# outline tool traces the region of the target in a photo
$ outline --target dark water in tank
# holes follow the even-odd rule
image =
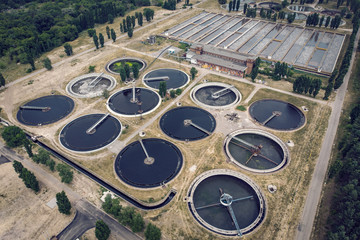
[[[291,130],[296,129],[304,125],[305,121],[305,117],[303,113],[296,107],[290,103],[284,102],[277,100],[266,99],[264,100],[260,100],[253,103],[250,107],[249,112],[252,117],[257,121],[261,123],[270,117],[274,111],[280,111],[281,115],[273,118],[264,126],[278,130]]]
[[[278,143],[271,139],[267,137],[254,133],[245,133],[243,134],[236,135],[236,137],[256,146],[262,145],[262,147],[259,156],[254,156],[249,160],[252,153],[247,145],[241,143],[235,139],[231,139],[228,146],[231,156],[237,161],[247,167],[257,169],[270,169],[275,167],[281,163],[283,159],[284,154],[281,148]]]
[[[154,163],[150,165],[144,163],[146,156],[139,141],[134,142],[125,147],[118,155],[115,162],[115,170],[118,176],[125,182],[134,186],[144,188],[155,187],[168,182],[176,176],[182,167],[183,160],[181,152],[174,144],[162,139],[143,139],[143,143],[150,157],[154,158]]]
[[[167,89],[174,89],[179,88],[183,86],[187,83],[188,79],[188,76],[183,72],[179,70],[173,69],[158,69],[153,71],[146,74],[144,78],[148,78],[159,77],[168,76],[169,80],[164,81],[166,82]],[[148,87],[159,89],[159,83],[164,80],[161,80],[157,81],[144,81],[146,85],[150,86]]]
[[[78,118],[67,124],[63,129],[60,134],[60,140],[63,145],[67,148],[71,150],[78,151],[88,151],[95,150],[99,148],[103,147],[109,144],[117,138],[121,130],[121,125],[119,121],[115,118],[109,115],[101,124],[96,127],[95,133],[91,134],[87,134],[86,131],[88,129],[105,115],[103,114],[90,114]]]
[[[217,176],[212,176],[202,181],[197,187],[194,193],[193,201],[196,208],[210,204],[219,203],[220,195],[219,187],[226,193],[230,194],[235,199],[249,196],[253,196],[255,198],[232,202],[232,206],[240,228],[244,228],[250,225],[258,217],[260,210],[260,205],[258,197],[252,187],[245,182],[233,176],[221,175],[215,175]],[[218,228],[226,230],[237,230],[226,207],[221,205],[216,205],[218,206],[205,208],[197,210],[198,214],[208,223]]]
[[[120,70],[122,63],[127,64],[130,66],[128,67],[132,67],[134,63],[137,63],[139,67],[139,71],[144,65],[141,61],[138,61],[134,59],[123,59],[118,61],[117,61],[113,63],[109,66],[109,68],[111,71],[120,73]]]
[[[48,95],[50,96],[45,96],[31,101],[25,104],[25,106],[49,107],[52,108],[48,111],[37,110],[21,109],[18,110],[17,117],[18,121],[23,124],[32,126],[37,125],[44,125],[53,123],[63,118],[69,114],[73,110],[74,106],[74,101],[70,98],[66,96],[58,95]]]
[[[216,124],[215,118],[208,112],[202,109],[194,107],[178,107],[180,108],[175,108],[167,112],[161,117],[160,122],[160,126],[164,133],[171,137],[179,140],[188,141],[198,140],[204,138],[208,136],[208,134],[192,126],[185,126],[183,121],[189,119],[196,124],[207,131],[212,132],[215,130]]]
[[[135,88],[136,96],[138,100],[137,104],[130,101],[132,98],[132,89],[126,89],[118,92],[111,96],[109,100],[109,107],[114,111],[120,114],[131,115],[135,115],[141,113],[139,112],[145,113],[151,110],[157,106],[160,100],[157,94],[153,91],[148,89],[140,88]]]
[[[227,90],[226,89],[227,94],[223,95],[218,98],[214,98],[213,99],[212,94],[222,89],[224,89],[224,87],[220,86],[206,86],[199,89],[195,92],[195,97],[201,102],[207,105],[214,106],[224,106],[228,105],[232,103],[236,100],[236,95],[231,89]]]

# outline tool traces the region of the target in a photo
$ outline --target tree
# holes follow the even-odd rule
[[[321,83],[322,83],[320,79],[316,79],[314,81],[313,79],[314,88],[314,92],[313,90],[312,94],[315,99],[316,96],[319,92],[321,87]]]
[[[51,70],[52,69],[51,60],[47,57],[41,62],[43,62],[43,66],[48,70]]]
[[[175,98],[176,96],[176,91],[174,90],[170,90],[170,96],[171,98]]]
[[[22,170],[19,176],[23,181],[26,187],[29,188],[30,188],[36,192],[40,191],[39,190],[39,185],[37,180],[34,174],[30,171],[25,168],[22,168]]]
[[[22,164],[23,163],[17,162],[19,161],[14,160],[13,165],[15,172],[19,174],[21,173],[23,168],[24,168]]]
[[[160,240],[161,238],[161,233],[160,229],[156,227],[156,226],[151,223],[149,223],[146,228],[145,233],[145,239],[148,240]]]
[[[5,79],[2,74],[1,72],[0,74],[0,87],[5,86]]]
[[[136,24],[136,20],[135,16],[131,16],[132,29],[133,27],[134,29]]]
[[[97,34],[93,35],[93,41],[96,47],[97,50],[99,48],[99,44],[97,35],[95,35]]]
[[[110,95],[108,90],[106,89],[104,89],[102,95],[106,100],[109,96]]]
[[[127,24],[125,19],[123,19],[123,24],[122,22],[123,27],[123,31],[125,32],[129,31],[127,29]]]
[[[231,11],[233,6],[233,2],[230,0],[228,5],[228,9],[230,13]],[[234,1],[235,1],[236,0],[234,0]]]
[[[248,5],[249,4],[245,3],[243,9],[243,13],[246,14],[247,9]]]
[[[130,68],[129,64],[125,63],[124,66],[125,71],[126,73],[126,77],[129,78],[130,78],[131,69]]]
[[[114,21],[114,16],[111,14],[108,15],[108,20],[111,25]]]
[[[26,55],[26,59],[27,61],[31,66],[32,71],[34,71],[36,69],[34,59],[35,58],[31,55],[33,54],[27,53]]]
[[[148,23],[149,22],[153,19],[154,14],[154,10],[148,8],[144,8],[143,12]]]
[[[106,33],[108,37],[109,40],[110,38],[110,30],[109,26],[106,26]]]
[[[329,15],[326,19],[325,26],[325,28],[327,28],[331,20],[331,18]]]
[[[140,216],[142,215],[138,213],[134,216],[131,226],[131,228],[133,232],[139,232],[143,231],[145,224],[145,223],[142,216]]]
[[[104,37],[101,32],[100,34],[99,32],[99,39],[101,47],[104,47]]]
[[[60,178],[61,176],[61,181],[66,183],[70,183],[73,179],[73,172],[70,167],[70,166],[63,164],[58,164],[56,167],[56,169],[59,173]]]
[[[129,29],[128,30],[128,37],[131,38],[132,38],[133,34],[133,29],[131,28]]]
[[[165,81],[161,81],[159,85],[159,94],[162,98],[165,97],[167,90],[166,82]]]
[[[97,239],[101,240],[105,240],[109,238],[111,231],[107,225],[103,220],[98,220],[96,223],[95,231],[95,235]]]
[[[194,67],[192,67],[190,71],[191,76],[192,80],[194,80],[196,75],[198,72],[196,68]]]
[[[71,208],[71,204],[65,192],[63,191],[56,194],[56,199],[58,207],[59,212],[64,214],[69,215],[70,213]]]
[[[236,5],[236,11],[238,11],[240,6],[240,0],[237,0]]]
[[[139,77],[139,65],[136,63],[135,62],[132,66],[133,77],[136,79]]]
[[[88,29],[88,32],[87,30],[89,37],[94,37],[92,36],[96,34],[96,30],[94,29]]]
[[[292,23],[295,19],[296,13],[290,14],[292,13],[288,13],[287,19],[288,21],[288,23]]]
[[[33,161],[37,163],[46,164],[50,158],[50,153],[45,150],[41,148],[40,148],[37,154],[34,155],[32,159],[33,159]]]
[[[116,40],[116,34],[114,30],[115,29],[111,29],[111,37],[114,43]]]
[[[123,25],[124,24],[120,23],[120,32],[123,33],[124,32]]]
[[[251,78],[253,82],[254,82],[254,81],[258,74],[258,68],[256,65],[252,70],[250,76],[251,74]]]
[[[64,46],[64,52],[65,52],[67,56],[71,56],[73,53],[72,47],[69,43],[65,43]]]
[[[138,18],[138,25],[141,26],[143,25],[143,14],[140,12],[138,15],[137,20]]]
[[[122,81],[125,82],[126,80],[126,72],[123,66],[121,66],[120,69],[119,73]]]
[[[182,93],[182,89],[178,88],[177,90],[176,88],[176,95],[180,95]]]
[[[3,130],[2,136],[6,143],[8,147],[14,148],[20,146],[27,140],[26,137],[25,133],[18,127],[14,126],[7,126],[9,127],[5,127],[4,132]]]

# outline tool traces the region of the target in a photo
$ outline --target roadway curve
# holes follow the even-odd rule
[[[153,204],[147,204],[140,202],[129,195],[119,190],[96,175],[85,168],[64,156],[40,141],[35,141],[36,144],[50,152],[54,156],[66,163],[87,176],[102,186],[107,189],[134,206],[143,210],[152,210],[157,209],[163,207],[172,201],[172,200],[176,194],[175,190],[170,190],[168,196],[163,200],[157,203]],[[27,134],[29,138],[32,136]]]
[[[358,46],[360,31],[358,31],[355,42],[352,54],[352,57],[350,65],[349,70],[344,79],[342,86],[337,90],[337,94],[334,102],[331,114],[329,119],[328,126],[325,136],[316,165],[314,171],[311,181],[306,200],[301,219],[297,229],[295,239],[298,240],[305,240],[310,239],[312,231],[314,220],[317,212],[318,204],[320,199],[324,181],[326,175],[334,141],[339,123],[341,112],[347,89],[349,79],[351,75],[356,52]]]

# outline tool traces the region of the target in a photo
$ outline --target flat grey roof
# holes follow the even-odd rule
[[[195,55],[191,58],[195,58],[194,59],[208,63],[235,70],[245,71],[247,67],[243,65],[238,64],[231,61],[209,55],[204,54],[200,55],[197,54],[193,52],[190,52]]]
[[[202,47],[205,52],[210,52],[215,54],[224,56],[236,59],[243,61],[247,61],[245,60],[250,59],[256,60],[256,56],[246,55],[240,54],[242,53],[230,51],[222,48],[214,47],[210,45],[208,45],[197,43],[193,43],[191,46],[191,48]]]

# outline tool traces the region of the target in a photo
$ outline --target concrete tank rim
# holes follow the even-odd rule
[[[183,73],[187,76],[187,81],[183,85],[179,87],[174,89],[174,90],[179,88],[180,89],[184,88],[190,81],[190,76],[184,71],[179,69],[173,68],[157,68],[152,70],[151,70],[148,72],[147,72],[143,75],[142,80],[143,85],[150,89],[154,90],[152,91],[157,91],[160,89],[150,87],[150,86],[145,83],[144,79],[146,75],[152,72],[159,70],[166,69],[175,70],[179,71]],[[173,90],[173,88],[169,88],[166,90]]]
[[[161,104],[161,98],[159,94],[155,91],[152,89],[147,88],[143,87],[135,87],[138,88],[143,89],[149,91],[153,91],[151,92],[155,93],[159,100],[157,105],[152,109],[142,114],[137,114],[131,115],[118,113],[113,110],[109,107],[109,101],[114,95],[119,93],[120,92],[127,90],[132,89],[131,87],[129,88],[124,88],[120,89],[114,93],[107,99],[106,104],[107,109],[110,113],[120,117],[139,117],[140,115],[143,116],[151,113],[158,109]]]
[[[229,87],[232,85],[230,84],[219,82],[205,82],[207,83],[202,83],[197,85],[191,90],[190,95],[191,100],[196,104],[201,107],[212,109],[226,109],[231,108],[240,103],[242,99],[242,95],[240,91],[234,86],[234,87],[230,89],[236,96],[236,100],[233,102],[229,104],[222,106],[213,106],[203,103],[197,99],[195,95],[197,91],[203,87],[214,86]]]
[[[66,85],[66,91],[68,95],[78,98],[92,98],[97,97],[102,95],[102,93],[91,95],[85,95],[76,93],[72,90],[72,86],[79,81],[89,77],[96,77],[101,73],[87,73],[89,74],[84,74],[74,78]],[[104,73],[104,74],[101,76],[107,78],[110,82],[110,86],[106,89],[109,91],[113,90],[117,84],[117,82],[115,78],[111,76]]]
[[[193,196],[197,186],[204,180],[209,177],[219,175],[225,175],[232,176],[241,180],[248,184],[256,193],[259,200],[260,208],[258,217],[250,225],[245,228],[241,229],[243,234],[250,234],[258,230],[260,226],[264,221],[267,214],[267,202],[264,194],[261,189],[252,179],[241,173],[233,170],[227,169],[214,169],[207,171],[203,172],[192,181],[189,188],[187,192],[187,202],[189,211],[193,215],[197,222],[201,225],[206,229],[221,235],[234,236],[238,235],[236,230],[225,230],[217,228],[209,224],[204,220],[200,216],[197,212],[194,206],[193,200]]]
[[[109,116],[110,116],[117,120],[120,125],[120,131],[117,137],[111,142],[100,148],[92,150],[86,151],[78,151],[70,149],[64,146],[61,141],[61,134],[64,129],[67,125],[80,118],[86,116],[91,115],[95,115],[100,114],[104,115],[107,113],[92,113],[88,114],[85,114],[80,116],[65,124],[61,129],[58,135],[58,140],[60,144],[61,147],[73,153],[81,153],[79,154],[93,153],[100,150],[104,149],[108,147],[116,141],[121,135],[123,128],[121,121],[115,117],[110,114]]]
[[[284,168],[289,164],[290,160],[290,152],[285,143],[279,138],[273,134],[261,129],[257,129],[253,128],[251,129],[239,129],[232,132],[227,135],[224,141],[224,145],[223,146],[225,153],[225,154],[229,160],[237,166],[241,168],[250,172],[261,174],[269,174],[274,173]],[[264,136],[269,138],[279,145],[283,151],[284,155],[283,159],[280,164],[273,168],[263,170],[251,168],[244,165],[240,163],[234,158],[232,156],[229,151],[228,146],[232,137],[240,134],[244,134],[246,133],[250,133],[259,135]]]
[[[116,58],[108,62],[105,66],[105,70],[109,73],[116,75],[118,75],[120,74],[111,70],[110,69],[110,65],[116,62],[124,60],[135,60],[140,62],[144,65],[139,69],[139,72],[144,70],[147,66],[147,65],[146,61],[140,58],[132,57],[125,57],[127,56],[123,57]]]

